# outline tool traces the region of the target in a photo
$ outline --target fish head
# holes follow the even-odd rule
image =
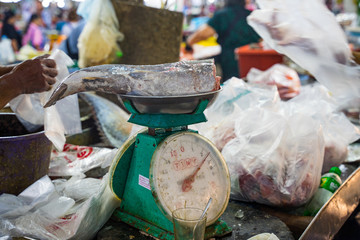
[[[65,93],[68,88],[68,85],[66,84],[61,84],[53,93],[48,101],[44,106],[44,108],[45,108],[49,107],[53,105],[59,100],[65,97]]]

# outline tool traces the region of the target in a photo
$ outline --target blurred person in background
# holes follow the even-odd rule
[[[64,25],[66,24],[66,20],[65,22],[63,15],[64,15],[64,13],[61,9],[57,14],[56,17],[57,21],[56,22],[55,28],[58,33],[60,34]]]
[[[43,49],[45,40],[44,39],[41,27],[43,26],[43,22],[41,16],[37,14],[32,14],[24,30],[24,36],[23,34],[22,44],[23,46],[29,44],[33,47],[38,50],[42,50]]]
[[[203,25],[194,33],[188,37],[186,42],[189,47],[202,40],[206,40],[208,38],[217,34],[217,41],[221,47],[221,53],[215,59],[216,63],[220,65],[222,73],[222,81],[226,81],[232,77],[239,77],[239,68],[237,60],[236,61],[234,50],[239,47],[247,44],[259,42],[260,38],[258,35],[247,22],[246,18],[251,12],[245,8],[245,0],[227,0],[223,8],[215,12],[212,18],[207,23]]]
[[[82,31],[86,24],[86,20],[82,19],[78,22],[80,23],[73,29],[68,37],[63,41],[61,43],[59,47],[59,49],[66,53],[66,54],[74,60],[78,60],[79,58],[79,52],[78,45],[77,47],[79,37]]]
[[[61,33],[61,35],[69,36],[72,31],[78,26],[80,18],[81,17],[77,15],[76,10],[74,8],[70,10],[67,17],[67,21],[62,28]]]
[[[56,64],[54,60],[46,58],[50,55],[44,55],[33,59],[24,61],[18,64],[14,65],[0,66],[0,110],[10,101],[21,94],[29,94],[37,92],[42,92],[50,90],[52,86],[56,81],[55,77],[56,77],[58,73],[56,69]]]
[[[17,31],[15,27],[16,17],[15,13],[11,10],[7,10],[4,15],[3,25],[1,31],[1,38],[5,37],[11,40],[11,45],[13,49],[14,52],[16,52],[20,49],[21,45],[21,34]]]

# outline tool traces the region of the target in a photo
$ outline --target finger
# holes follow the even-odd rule
[[[52,85],[56,83],[56,79],[51,77],[46,76],[45,79],[47,84]]]
[[[43,73],[46,75],[50,76],[51,77],[56,77],[58,73],[57,69],[53,68],[44,67],[43,69]]]
[[[46,91],[48,91],[52,89],[52,86],[50,85],[45,81],[42,86],[38,88],[31,91],[27,91],[26,93],[32,93],[36,92],[40,93]]]
[[[33,59],[44,59],[49,57],[51,55],[47,54],[43,54],[45,55],[38,56]]]
[[[42,59],[42,64],[46,66],[51,68],[55,68],[56,66],[56,62],[52,59]]]
[[[52,89],[52,86],[51,85],[47,85],[47,87],[45,91],[48,91]]]

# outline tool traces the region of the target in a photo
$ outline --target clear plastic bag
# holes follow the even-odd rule
[[[288,57],[297,64],[312,74],[318,81],[329,89],[342,105],[346,105],[350,102],[360,98],[359,76],[360,68],[351,60],[352,56],[347,39],[343,30],[337,22],[333,13],[329,11],[323,1],[303,0],[304,1],[282,0],[256,0],[261,9],[253,11],[246,20],[271,48]]]
[[[10,101],[10,106],[24,126],[31,132],[36,130],[43,126],[44,126],[45,134],[57,149],[62,149],[65,143],[65,134],[75,134],[81,132],[80,112],[79,111],[78,98],[76,94],[63,99],[59,101],[54,105],[44,109],[43,106],[51,95],[52,91],[46,92],[30,94],[23,94],[15,98]],[[67,66],[72,65],[73,61],[63,52],[58,49],[51,54],[50,59],[54,59],[57,65],[58,74],[56,78],[56,82],[52,89],[55,89],[65,77],[69,74]]]
[[[2,65],[6,65],[15,62],[16,58],[15,59],[15,54],[12,47],[11,40],[7,38],[5,37],[7,36],[2,36],[1,40],[0,41],[0,64]]]
[[[290,99],[298,95],[300,91],[301,84],[300,83],[300,79],[296,71],[282,64],[276,64],[272,66],[272,67],[265,71],[262,71],[252,67],[246,77],[247,81],[251,83],[259,83],[277,86],[281,100],[286,100]]]
[[[62,151],[58,151],[56,150],[52,151],[50,164],[49,171],[49,176],[74,176],[83,174],[88,171],[97,167],[105,168],[109,167],[117,151],[117,149],[102,148],[86,146],[81,146],[69,144],[65,144]]]
[[[225,82],[219,95],[209,108],[207,108],[204,112],[207,118],[207,122],[205,123],[197,124],[191,127],[198,130],[201,134],[210,139],[215,143],[217,147],[221,150],[228,140],[232,139],[234,135],[233,131],[236,118],[243,111],[251,107],[260,106],[264,108],[277,109],[280,105],[280,100],[278,92],[275,86],[265,85],[253,87],[253,84],[247,84],[243,81],[237,78],[232,78]]]
[[[318,186],[323,161],[324,145],[320,126],[313,122],[310,118],[305,115],[298,115],[287,119],[280,114],[259,108],[246,111],[246,117],[240,117],[237,121],[235,127],[236,138],[230,141],[223,149],[222,153],[228,164],[232,183],[232,194],[233,198],[247,201],[255,201],[259,203],[276,206],[299,206],[305,203],[313,194]]]
[[[279,206],[297,207],[308,201],[316,190],[320,180],[324,154],[324,138],[321,125],[305,112],[298,112],[294,110],[295,104],[280,101],[276,87],[266,88],[262,86],[247,84],[240,79],[232,78],[223,85],[223,90],[219,95],[217,101],[205,112],[209,121],[199,128],[199,132],[206,134],[209,139],[215,143],[218,148],[222,148],[222,153],[228,165],[231,179],[231,198],[246,201],[252,201],[273,206]]]
[[[57,240],[72,239],[92,239],[95,235],[111,216],[114,210],[120,205],[120,201],[115,198],[108,185],[108,175],[105,175],[102,180],[85,178],[80,176],[74,177],[69,180],[54,180],[54,183],[46,176],[37,181],[18,196],[1,195],[0,198],[0,236],[9,239],[13,237],[28,237],[38,239],[53,239]],[[79,197],[79,192],[84,190],[85,187],[87,194]],[[74,195],[78,199],[73,199]],[[16,202],[16,204],[11,204],[11,202]]]
[[[331,167],[338,166],[346,160],[348,151],[347,146],[360,138],[360,132],[359,128],[352,124],[346,116],[338,109],[339,107],[336,101],[329,93],[326,88],[318,84],[316,85],[303,87],[302,93],[288,102],[294,106],[288,109],[291,113],[287,114],[292,114],[295,112],[303,112],[311,116],[314,121],[318,121],[321,126],[322,126],[325,144],[324,162],[323,164],[322,173],[325,173],[329,171]]]
[[[85,26],[79,37],[78,43],[79,53],[79,61],[78,63],[81,68],[98,65],[112,63],[116,60],[118,51],[120,53],[120,47],[118,43],[124,38],[123,34],[118,30],[119,24],[115,11],[110,0],[93,0],[90,14]],[[88,12],[88,9],[82,9],[82,12]]]

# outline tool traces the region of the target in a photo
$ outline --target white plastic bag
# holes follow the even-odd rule
[[[287,56],[297,64],[309,72],[321,83],[328,88],[341,104],[346,105],[350,101],[360,98],[360,85],[359,80],[360,74],[360,70],[359,66],[351,66],[351,52],[344,32],[341,27],[337,22],[333,13],[328,10],[323,1],[317,0],[305,0],[301,1],[287,0],[256,0],[261,9],[252,12],[247,18],[248,22],[270,47]]]
[[[299,95],[286,102],[280,101],[276,89],[254,84],[247,84],[239,79],[233,78],[226,82],[215,103],[204,112],[209,121],[201,124],[198,128],[199,132],[209,138],[222,152],[230,170],[232,198],[241,200],[252,201],[274,206],[299,206],[309,200],[317,188],[322,172],[326,172],[333,166],[337,166],[345,160],[347,153],[347,145],[360,138],[359,129],[352,124],[338,109],[336,101],[328,92],[325,87],[319,85],[304,87]]]
[[[209,121],[199,128],[199,133],[204,134],[220,148],[229,168],[231,183],[231,198],[245,201],[253,201],[273,206],[280,206],[297,207],[309,200],[317,188],[320,180],[324,154],[324,143],[322,129],[320,123],[308,116],[306,112],[291,111],[290,103],[280,101],[276,87],[270,88],[262,86],[247,84],[239,79],[233,78],[226,82],[215,103],[205,112]]]
[[[279,239],[275,234],[271,233],[261,233],[263,234],[258,234],[246,240],[279,240]]]
[[[65,144],[62,151],[58,151],[56,150],[52,151],[50,159],[49,174],[51,176],[74,176],[83,174],[88,171],[97,167],[105,168],[110,166],[112,160],[116,154],[117,149],[102,148],[86,146],[80,146],[68,144]]]
[[[292,106],[289,114],[293,114],[293,112],[303,112],[311,116],[313,120],[318,121],[321,125],[323,130],[325,145],[324,161],[322,171],[323,174],[329,171],[331,167],[338,166],[346,160],[348,151],[347,146],[360,138],[360,132],[359,128],[352,124],[344,114],[338,110],[339,106],[333,97],[328,92],[326,88],[318,84],[316,85],[303,87],[302,93],[288,102],[294,106]]]
[[[192,127],[198,130],[201,134],[210,139],[215,143],[217,147],[221,150],[222,148],[228,140],[232,139],[233,134],[233,127],[237,117],[242,111],[256,106],[260,106],[264,108],[277,109],[280,105],[280,100],[278,92],[275,86],[265,85],[259,86],[259,85],[247,84],[243,81],[234,77],[225,82],[219,95],[212,105],[204,111],[208,121],[205,123],[197,124]]]
[[[91,11],[93,7],[95,0],[83,0],[79,5],[77,9],[77,14],[83,18],[87,22],[90,17]]]
[[[96,65],[113,63],[117,57],[117,53],[121,51],[118,42],[124,38],[123,34],[118,31],[119,23],[114,9],[110,0],[95,0],[91,2],[92,5],[90,15],[82,32],[79,37],[78,45],[79,51],[79,67],[83,68]],[[82,9],[82,11],[87,13],[88,9]]]
[[[16,58],[15,59],[15,54],[12,47],[11,42],[12,41],[4,36],[3,35],[0,41],[0,64],[3,65],[7,65],[7,64],[15,62]]]
[[[36,131],[40,126],[44,126],[45,134],[57,149],[62,149],[65,143],[65,134],[75,134],[81,132],[81,126],[79,108],[77,95],[70,96],[59,101],[53,106],[44,109],[43,106],[51,95],[51,91],[47,92],[30,94],[23,94],[10,101],[10,107],[16,114],[28,131]],[[54,59],[57,65],[58,74],[55,80],[57,80],[52,89],[55,89],[60,83],[69,73],[67,67],[68,66],[73,64],[72,60],[63,52],[57,49],[49,58]]]
[[[281,100],[286,100],[290,99],[298,95],[300,91],[301,84],[300,83],[300,79],[296,71],[282,64],[276,64],[272,66],[272,67],[265,71],[260,70],[252,67],[246,77],[249,83],[255,83],[273,85],[277,86]]]
[[[114,210],[120,205],[120,201],[115,198],[108,185],[108,175],[105,175],[102,180],[77,177],[72,178],[68,181],[64,180],[54,180],[55,186],[47,176],[45,176],[36,182],[18,196],[10,196],[4,194],[0,196],[0,209],[2,209],[0,215],[0,236],[10,239],[13,237],[28,237],[38,239],[53,239],[57,240],[72,239],[83,240],[92,239],[95,235],[111,216]],[[84,187],[87,194],[82,196],[78,196],[80,189],[82,192]],[[79,198],[73,200],[74,195]],[[16,201],[16,205],[11,203]]]
[[[232,183],[232,196],[236,199],[248,201],[255,201],[259,203],[276,206],[299,206],[305,203],[313,194],[318,186],[323,161],[324,151],[323,137],[321,131],[321,127],[305,115],[298,115],[288,118],[284,118],[281,114],[258,108],[243,112],[244,116],[237,119],[235,126],[235,131],[236,137],[225,145],[222,153],[228,164]]]

